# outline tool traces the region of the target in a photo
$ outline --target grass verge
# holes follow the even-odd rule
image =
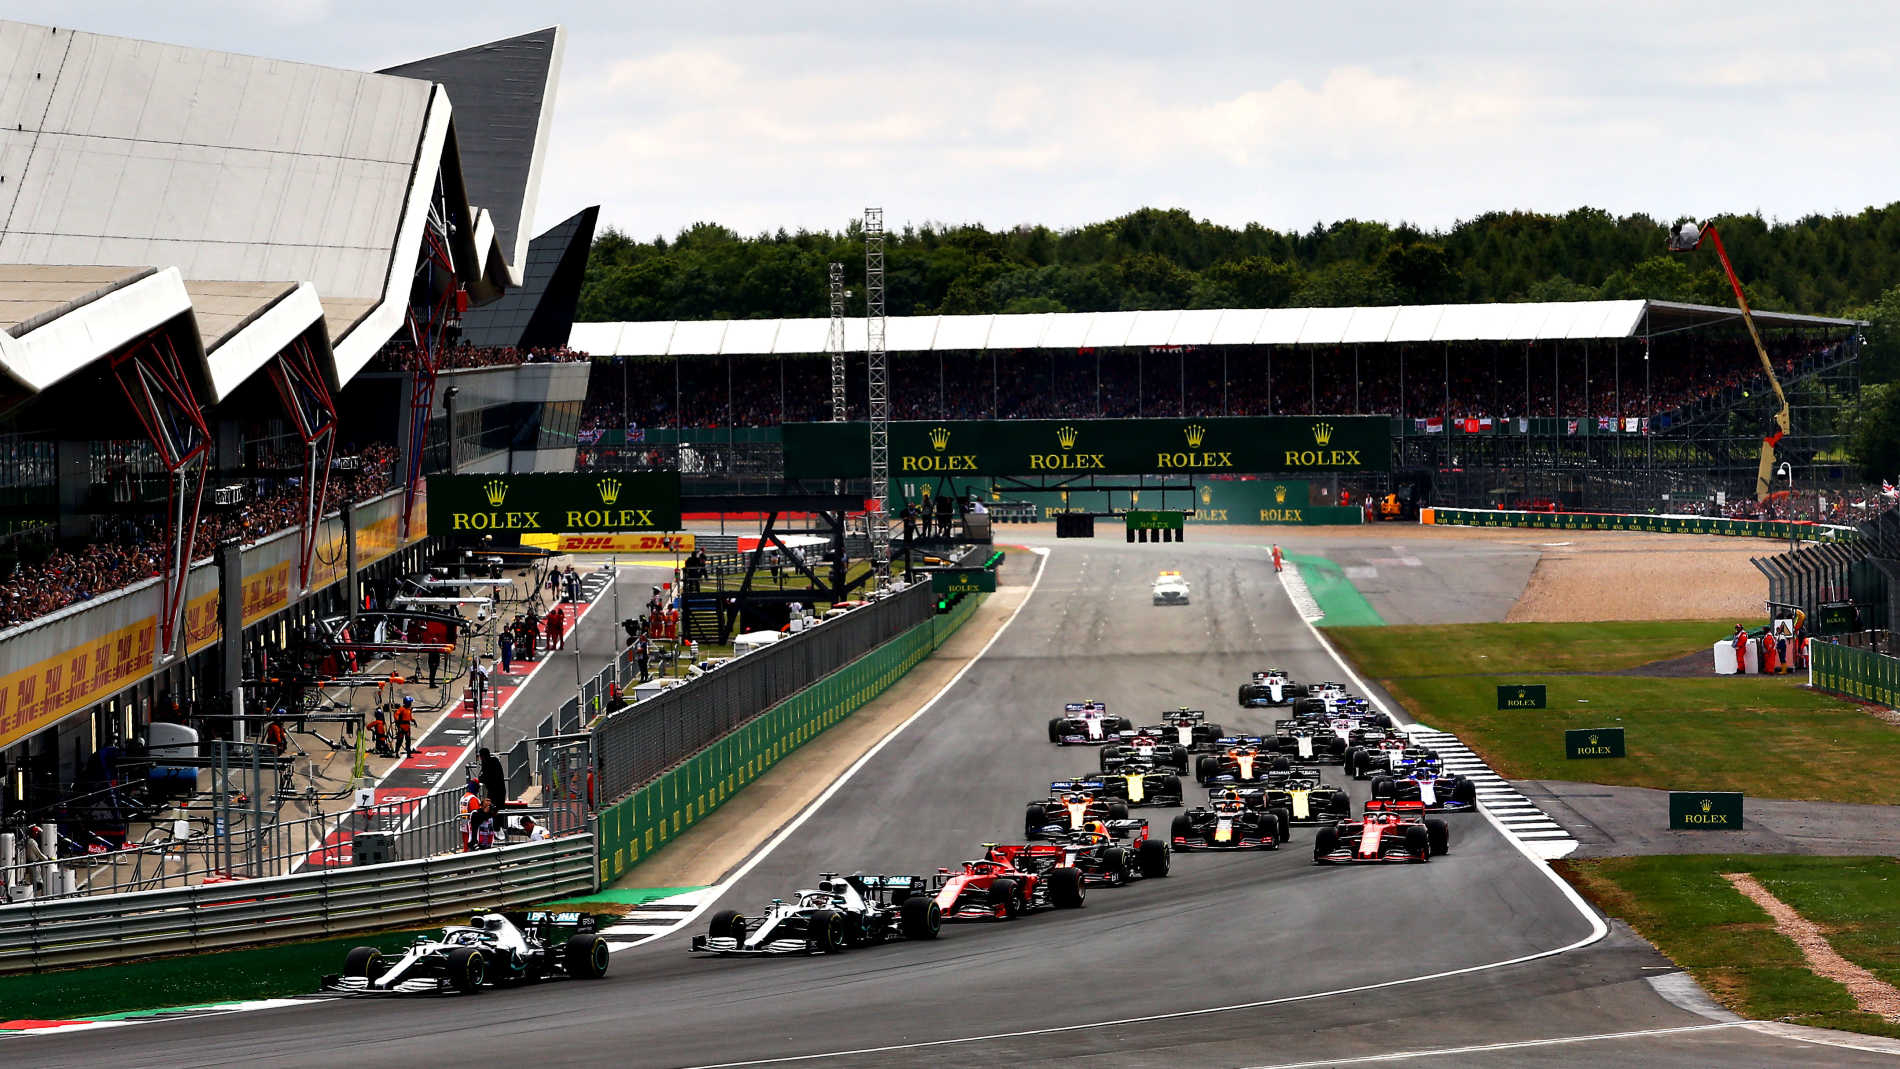
[[[1513,624],[1329,629],[1328,635],[1365,675],[1376,680],[1422,722],[1457,734],[1506,779],[1576,780],[1661,789],[1737,790],[1761,797],[1900,805],[1900,729],[1868,715],[1857,705],[1805,688],[1798,677],[1722,677],[1672,678],[1548,673],[1607,671],[1680,655],[1715,631],[1715,624],[1674,623]],[[1569,762],[1562,747],[1564,728],[1626,728],[1627,759]],[[1543,683],[1548,687],[1549,709],[1497,711],[1495,687],[1503,683]]]
[[[1795,944],[1776,931],[1772,918],[1723,879],[1723,873],[1747,872],[1807,919],[1825,927],[1834,950],[1888,983],[1900,983],[1900,859],[1885,857],[1828,857],[1771,855],[1672,855],[1557,861],[1553,865],[1602,911],[1623,920],[1693,976],[1717,1001],[1742,1016],[1900,1038],[1900,1024],[1858,1010],[1845,986],[1811,972]]]

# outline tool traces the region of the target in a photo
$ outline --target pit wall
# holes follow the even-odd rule
[[[790,753],[880,695],[949,639],[973,615],[982,597],[965,597],[948,612],[920,623],[748,722],[598,814],[596,833],[600,881],[605,885],[704,818]]]
[[[1188,525],[1283,525],[1316,526],[1355,525],[1365,522],[1358,507],[1339,507],[1329,499],[1330,485],[1299,479],[1260,478],[1210,480],[1192,488],[1184,486],[1133,491],[1022,491],[994,488],[988,479],[949,480],[949,492],[967,500],[973,493],[983,502],[1029,502],[1035,506],[1037,519],[1051,522],[1058,513],[1073,510],[1104,514],[1138,509],[1189,510]],[[891,498],[899,511],[908,503],[922,510],[932,507],[931,495],[944,492],[935,480],[891,480]]]
[[[1507,527],[1696,534],[1811,541],[1851,541],[1859,536],[1855,528],[1800,521],[1771,521],[1741,520],[1689,515],[1617,514],[1435,508],[1420,509],[1420,524],[1489,527]]]

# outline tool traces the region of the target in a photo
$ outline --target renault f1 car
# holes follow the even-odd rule
[[[941,930],[942,912],[934,898],[930,881],[920,876],[821,873],[817,887],[798,891],[791,900],[773,899],[757,917],[749,918],[731,909],[713,914],[707,934],[692,937],[688,952],[738,955],[835,953],[854,947],[880,945],[893,938],[935,939]]]
[[[1240,685],[1238,692],[1238,706],[1245,708],[1283,706],[1308,695],[1308,688],[1295,682],[1283,669],[1271,668],[1264,671],[1254,672],[1249,682]]]
[[[1127,803],[1104,794],[1098,794],[1087,787],[1089,779],[1052,782],[1050,799],[1028,803],[1025,814],[1025,838],[1030,840],[1060,838],[1072,832],[1083,830],[1089,822],[1127,819]]]
[[[1121,732],[1132,730],[1132,725],[1125,717],[1111,716],[1107,712],[1105,703],[1095,700],[1064,704],[1064,715],[1050,719],[1048,729],[1049,741],[1060,745],[1083,744],[1099,745],[1118,739]]]
[[[1156,766],[1167,766],[1182,774],[1187,771],[1189,748],[1174,742],[1166,732],[1149,728],[1121,732],[1117,741],[1104,744],[1099,752],[1099,763],[1102,771],[1114,771],[1126,764],[1144,764]]]
[[[1343,788],[1322,782],[1316,772],[1295,769],[1292,773],[1272,773],[1260,791],[1260,803],[1264,808],[1286,810],[1293,825],[1320,825],[1351,816],[1352,804],[1349,793]]]
[[[982,859],[963,862],[957,869],[940,868],[933,881],[935,902],[945,918],[961,920],[987,919],[1012,920],[1028,912],[1046,908],[1079,908],[1084,904],[1086,892],[1084,876],[1080,869],[1060,863],[1060,858],[1052,854],[1019,854],[1013,858],[992,855],[996,844],[986,844],[986,855]]]
[[[418,936],[401,957],[391,963],[379,949],[362,945],[347,953],[342,973],[323,977],[323,989],[359,995],[478,992],[489,986],[509,986],[556,977],[595,979],[605,975],[611,949],[597,931],[597,918],[590,913],[538,912],[493,912],[474,915],[468,924],[445,926],[440,937]]]
[[[1137,878],[1167,876],[1170,866],[1171,852],[1166,842],[1150,837],[1148,821],[1139,819],[1092,822],[1084,830],[1071,833],[1057,842],[988,846],[986,852],[991,859],[1004,860],[1019,868],[1031,867],[1030,859],[1043,858],[1058,867],[1073,868],[1081,872],[1087,884],[1120,887]]]
[[[1192,807],[1172,820],[1170,836],[1173,849],[1177,851],[1212,850],[1275,849],[1290,838],[1290,818],[1281,810],[1271,810],[1247,805],[1240,797],[1217,789],[1208,806]]]
[[[1183,800],[1181,778],[1174,769],[1138,764],[1124,764],[1118,771],[1086,774],[1067,780],[1051,781],[1051,797],[1077,792],[1093,794],[1112,802],[1119,801],[1127,808],[1180,806]],[[1050,803],[1042,803],[1046,810]]]
[[[1376,800],[1367,804],[1363,818],[1342,820],[1334,825],[1321,827],[1315,832],[1314,859],[1316,864],[1365,863],[1427,863],[1434,856],[1449,853],[1449,828],[1443,820],[1422,818],[1423,808],[1419,803]]]
[[[1213,753],[1200,756],[1196,762],[1196,779],[1203,785],[1261,782],[1273,770],[1285,771],[1291,768],[1290,761],[1265,740],[1255,736],[1240,736],[1221,739],[1221,747]]]
[[[1185,605],[1189,603],[1189,586],[1179,571],[1162,571],[1158,576],[1152,588],[1152,599],[1154,605]]]
[[[1418,766],[1401,776],[1373,778],[1371,794],[1373,798],[1420,803],[1427,811],[1470,811],[1477,809],[1476,782],[1454,773],[1443,772],[1434,766]]]

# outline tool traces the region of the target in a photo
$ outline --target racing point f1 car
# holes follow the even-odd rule
[[[1427,811],[1471,811],[1477,808],[1475,782],[1457,774],[1440,771],[1435,765],[1419,765],[1404,775],[1393,777],[1380,776],[1372,779],[1371,798],[1420,803]]]
[[[1107,715],[1105,703],[1095,700],[1065,704],[1063,715],[1050,719],[1048,729],[1049,741],[1060,745],[1083,744],[1101,744],[1118,740],[1121,732],[1131,730],[1132,726],[1127,718]]]
[[[1248,805],[1235,793],[1217,789],[1208,806],[1191,808],[1173,819],[1170,838],[1175,851],[1212,850],[1276,849],[1290,837],[1290,820],[1283,810],[1269,810]]]
[[[823,873],[816,888],[798,891],[793,900],[774,899],[758,918],[748,919],[735,910],[720,911],[711,918],[708,934],[693,937],[688,951],[732,955],[803,953],[835,953],[854,947],[880,945],[893,938],[935,939],[941,930],[942,913],[925,877]]]
[[[936,902],[945,918],[1013,920],[1024,913],[1045,908],[1079,908],[1085,903],[1085,879],[1080,869],[1061,864],[1060,855],[1019,854],[1011,860],[998,855],[964,862],[956,869],[940,869],[934,880]],[[986,844],[986,855],[997,849],[994,844]]]
[[[1308,688],[1295,682],[1284,670],[1273,668],[1254,673],[1249,682],[1240,685],[1237,696],[1239,707],[1246,708],[1281,706],[1289,704],[1296,699],[1307,696]]]
[[[1108,886],[1121,886],[1141,877],[1164,877],[1169,873],[1171,854],[1168,844],[1150,836],[1147,820],[1132,819],[1091,823],[1085,830],[1071,833],[1059,842],[988,846],[985,853],[992,859],[1006,861],[1019,868],[1031,868],[1033,859],[1044,859],[1058,867],[1074,868],[1082,873],[1085,883]]]
[[[323,977],[323,989],[354,994],[412,994],[454,992],[475,993],[490,985],[507,986],[561,976],[595,980],[607,971],[610,947],[597,932],[597,920],[591,913],[495,912],[475,915],[467,925],[445,926],[440,937],[418,936],[398,961],[390,962],[378,948],[359,946],[347,954],[342,973]]]
[[[1315,832],[1314,854],[1315,864],[1362,863],[1426,863],[1434,856],[1449,853],[1449,827],[1443,820],[1422,819],[1423,807],[1417,802],[1376,800],[1367,803],[1363,818],[1342,820],[1335,825],[1320,828]]]
[[[1061,838],[1073,832],[1082,831],[1090,821],[1116,821],[1128,819],[1127,802],[1093,791],[1089,779],[1075,781],[1056,781],[1051,784],[1051,798],[1028,803],[1025,814],[1025,838],[1032,840]]]

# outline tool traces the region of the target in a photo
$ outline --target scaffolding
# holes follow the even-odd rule
[[[864,218],[867,311],[866,334],[870,468],[872,495],[868,500],[866,523],[871,545],[877,586],[882,589],[891,579],[890,525],[883,498],[889,485],[888,434],[890,412],[886,342],[884,225],[881,208],[866,208]]]

